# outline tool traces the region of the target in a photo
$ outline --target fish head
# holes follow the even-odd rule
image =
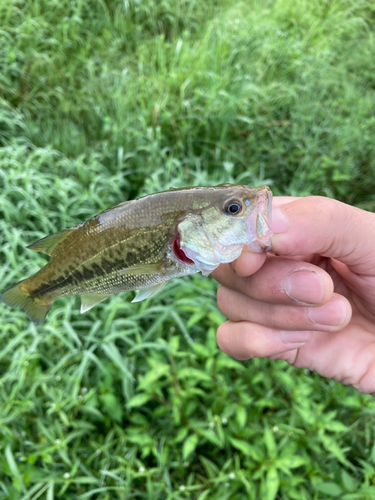
[[[211,272],[221,263],[228,263],[238,258],[244,248],[254,252],[268,251],[271,247],[271,212],[272,192],[266,185],[256,188],[240,185],[225,185],[214,188],[207,192],[207,199],[201,208],[197,207],[186,214],[182,222],[178,226],[179,245],[184,254],[203,274],[207,275]]]

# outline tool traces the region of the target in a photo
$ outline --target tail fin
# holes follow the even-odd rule
[[[24,285],[25,279],[4,292],[0,297],[1,300],[8,305],[14,307],[21,307],[25,312],[31,321],[38,325],[43,322],[52,304],[53,303],[46,304],[40,299],[32,296]]]

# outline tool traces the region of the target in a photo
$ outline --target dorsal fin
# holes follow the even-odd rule
[[[74,228],[70,228],[59,232],[57,232],[43,238],[28,246],[26,248],[47,254],[47,255],[52,256],[52,254],[56,248],[61,242],[65,240],[68,235],[74,230]]]

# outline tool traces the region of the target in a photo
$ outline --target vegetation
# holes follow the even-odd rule
[[[25,250],[25,246],[48,234],[72,226],[121,201],[168,188],[229,182],[271,185],[275,194],[332,196],[372,211],[375,207],[375,5],[369,0],[248,0],[3,0],[0,4],[0,276],[2,290],[37,271],[46,262],[43,256]],[[35,327],[20,310],[0,306],[0,499],[128,500],[325,499],[365,500],[375,498],[374,403],[371,397],[281,362],[260,359],[239,363],[218,351],[215,330],[224,319],[215,303],[216,282],[198,275],[172,282],[159,295],[140,303],[130,304],[132,293],[115,296],[81,316],[76,298],[57,300],[44,325]]]

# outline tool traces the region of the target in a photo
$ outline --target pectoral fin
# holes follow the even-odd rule
[[[119,273],[124,274],[139,275],[156,274],[160,274],[162,271],[162,263],[158,262],[160,263],[146,264],[141,264],[120,270]]]
[[[165,286],[168,281],[166,281],[145,289],[142,289],[137,292],[135,297],[132,301],[132,303],[141,301],[152,296],[157,293]]]
[[[81,295],[81,308],[80,310],[81,314],[89,310],[96,305],[110,296],[111,295],[105,295],[94,294],[90,295]]]
[[[52,256],[52,254],[58,245],[64,241],[68,235],[76,229],[74,228],[71,228],[55,233],[45,237],[26,247],[26,248],[47,254],[47,255]]]

